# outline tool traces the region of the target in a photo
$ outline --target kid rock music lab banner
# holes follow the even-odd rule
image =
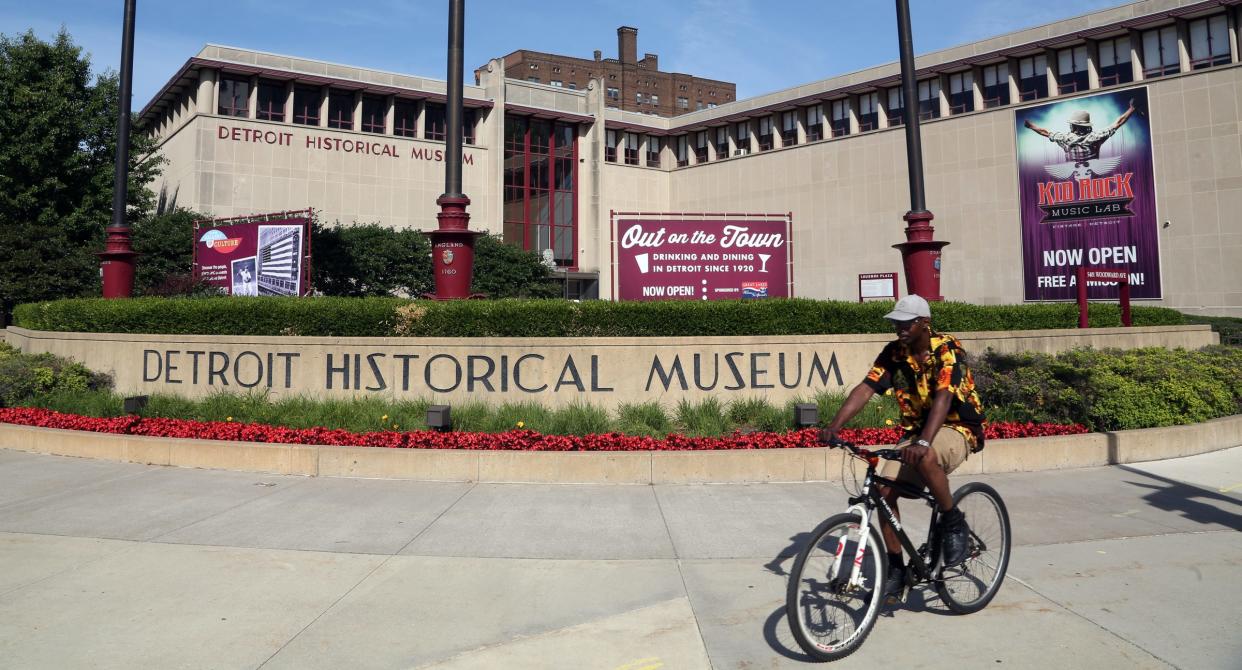
[[[1147,88],[1141,87],[1023,108],[1015,112],[1024,270],[1024,299],[1028,301],[1061,301],[1077,299],[1076,271],[1079,266],[1121,270],[1128,273],[1132,299],[1157,299],[1162,298],[1151,128]],[[1092,283],[1087,290],[1090,299],[1118,299],[1118,285]]]

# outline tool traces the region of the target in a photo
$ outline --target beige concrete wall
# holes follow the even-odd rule
[[[264,391],[276,396],[348,397],[369,394],[459,402],[470,400],[492,403],[532,400],[555,405],[585,402],[611,407],[624,403],[659,401],[667,405],[710,397],[725,401],[759,396],[777,403],[827,390],[846,391],[862,379],[880,349],[892,338],[885,335],[832,335],[775,337],[633,338],[368,338],[135,335],[46,332],[9,327],[6,334],[9,343],[27,352],[48,352],[80,361],[92,369],[113,374],[118,393],[169,393],[198,398],[214,392]],[[962,333],[968,350],[1034,351],[1053,352],[1081,346],[1130,348],[1139,346],[1200,347],[1218,341],[1207,326],[1173,326],[1167,327]]]
[[[322,212],[327,223],[378,222],[397,228],[435,228],[438,209],[434,202],[444,191],[443,142],[219,116],[198,114],[162,147],[171,164],[163,182],[169,192],[180,187],[179,204],[218,217],[224,217],[313,207]],[[483,146],[466,146],[463,152],[473,163],[463,165],[463,188],[471,198],[472,228],[500,232],[492,214],[500,209],[496,183],[489,179],[491,152]],[[322,149],[323,143],[308,146],[308,142],[362,142],[391,147],[391,155],[374,155]],[[271,138],[281,135],[274,143],[247,141],[247,131]],[[235,139],[233,129],[240,129],[240,139]]]
[[[667,484],[749,482],[834,481],[845,476],[843,450],[820,448],[700,451],[543,452],[410,449],[272,444],[131,436],[0,424],[0,448],[135,463],[299,475],[452,481],[497,482]],[[972,455],[955,473],[955,477],[998,473],[1065,469],[1120,464],[1206,453],[1242,445],[1242,414],[1198,424],[1174,427],[1038,438],[990,440],[982,453]],[[853,458],[848,463],[860,478],[865,468]]]

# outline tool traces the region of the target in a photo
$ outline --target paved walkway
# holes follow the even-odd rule
[[[0,450],[0,667],[11,668],[597,668],[604,670],[808,667],[783,618],[785,574],[803,533],[846,505],[840,484],[787,484],[652,486],[494,485],[287,477],[118,464]],[[906,607],[887,613],[860,652],[833,667],[874,667],[887,660],[911,668],[1240,668],[1242,651],[1237,604],[1242,600],[1242,448],[1202,456],[1113,468],[977,477],[1003,492],[1016,530],[1009,582],[986,610],[971,616],[947,615],[932,592],[916,593]]]

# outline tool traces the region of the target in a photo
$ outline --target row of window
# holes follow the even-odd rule
[[[356,99],[355,92],[320,87],[294,85],[290,94],[285,83],[260,79],[257,84],[256,107],[252,116],[250,106],[252,83],[250,79],[222,76],[219,81],[218,113],[222,115],[344,130],[357,130],[368,133],[385,134],[389,103],[387,97],[365,94],[360,97],[361,117],[359,127],[354,129]],[[421,113],[423,139],[443,141],[447,138],[446,105],[439,103],[397,98],[392,102],[393,126],[392,135],[413,138],[419,137],[419,122]],[[474,144],[475,110],[465,109],[463,119],[464,143]],[[286,120],[286,104],[292,94],[292,116]]]
[[[978,69],[951,73],[917,82],[918,115],[921,120],[938,119],[946,109],[951,116],[976,111],[976,89],[983,109],[1046,98],[1050,95],[1050,82],[1055,82],[1056,94],[1065,95],[1090,89],[1089,51],[1095,47],[1095,67],[1100,87],[1121,85],[1135,81],[1135,55],[1139,59],[1144,80],[1181,72],[1178,26],[1163,26],[1139,33],[1137,43],[1127,35],[983,66]],[[881,128],[881,113],[888,128],[904,124],[905,96],[900,86],[784,112],[779,114],[781,146],[793,146],[799,142],[798,124],[801,120],[806,142],[851,134],[855,120],[858,133]],[[1232,63],[1227,14],[1219,14],[1186,22],[1187,48],[1191,70]],[[724,126],[676,137],[675,154],[678,167],[689,165],[692,151],[697,164],[709,161],[708,145],[715,143],[715,160],[729,157],[729,127]],[[751,130],[754,126],[758,152],[774,148],[773,116],[766,116],[733,124],[733,155],[742,155],[752,150]],[[614,148],[605,159],[615,162],[618,157]],[[648,137],[648,145],[659,145],[658,137]],[[659,167],[659,159],[647,161],[649,166]],[[942,81],[949,87],[942,92]]]

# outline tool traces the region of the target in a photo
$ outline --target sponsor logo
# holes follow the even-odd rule
[[[765,298],[768,297],[768,282],[755,282],[742,282],[741,286],[742,298],[747,299]]]
[[[241,238],[229,238],[222,232],[215,229],[210,229],[201,236],[199,241],[203,243],[207,248],[222,254],[228,254],[233,252],[240,246]]]
[[[454,255],[452,249],[445,249],[442,254],[442,260],[445,265],[450,265],[454,259]]]

